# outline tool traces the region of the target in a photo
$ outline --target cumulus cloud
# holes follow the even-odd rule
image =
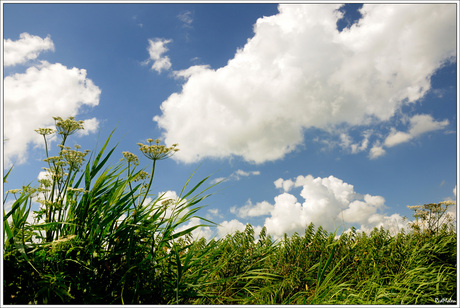
[[[187,202],[187,200],[179,197],[175,191],[164,191],[166,192],[162,192],[158,193],[159,201],[161,203],[169,203],[164,215],[165,218],[171,218],[173,214],[177,216],[177,212],[175,210],[178,206],[183,205]],[[189,208],[185,208],[183,211],[178,214],[177,218],[181,218],[182,217],[187,213],[189,212]]]
[[[205,238],[206,240],[210,240],[212,236],[212,232],[210,228],[206,226],[201,226],[199,225],[204,225],[203,224],[200,218],[196,217],[192,217],[188,222],[187,224],[180,227],[175,230],[175,233],[177,233],[196,226],[200,226],[195,229],[191,232],[191,234],[194,239]]]
[[[279,178],[274,183],[276,188],[280,188],[284,190],[285,192],[289,192],[292,187],[294,187],[294,185],[295,183],[291,180],[290,179],[286,180]]]
[[[26,33],[21,33],[18,40],[14,41],[10,39],[4,39],[4,66],[13,66],[19,64],[23,64],[30,60],[36,59],[42,51],[48,51],[46,50],[54,51],[54,45],[50,37],[43,38]]]
[[[33,130],[42,127],[54,127],[53,116],[69,117],[77,115],[81,107],[85,105],[92,107],[98,105],[101,91],[87,76],[86,69],[69,68],[59,63],[52,64],[42,60],[39,65],[30,67],[23,73],[18,73],[5,77],[4,82],[4,138],[6,139],[4,151],[5,166],[11,165],[14,159],[18,163],[23,163],[27,158],[27,148],[29,144],[42,145],[43,139]],[[86,121],[88,133],[94,131],[97,127],[97,120],[93,118]]]
[[[244,224],[239,221],[235,219],[230,221],[225,221],[221,223],[217,226],[217,231],[219,239],[220,238],[224,238],[227,234],[231,234],[237,231],[244,231],[245,227],[245,224]]]
[[[365,232],[368,234],[375,228],[381,228],[381,227],[390,232],[390,234],[394,235],[398,233],[403,230],[410,230],[409,222],[405,218],[398,214],[394,214],[387,216],[379,214],[374,214],[368,218],[370,224],[366,225],[360,225],[362,226],[356,230],[359,232]]]
[[[98,131],[99,125],[100,124],[98,119],[96,118],[93,118],[89,119],[83,120],[84,124],[83,122],[84,129],[77,132],[78,135],[81,136],[85,136],[91,134],[89,133],[94,133]]]
[[[239,208],[233,207],[230,211],[242,218],[260,216],[266,216],[264,224],[269,234],[276,238],[281,238],[286,233],[291,236],[294,232],[302,233],[311,222],[317,227],[321,226],[331,232],[340,227],[347,229],[352,225],[359,226],[361,230],[371,230],[375,227],[383,226],[396,232],[402,228],[408,228],[399,214],[385,215],[385,199],[381,196],[375,196],[368,194],[361,194],[355,191],[354,186],[333,176],[322,178],[308,175],[298,177],[294,179],[279,179],[274,182],[275,187],[284,190],[274,198],[274,204],[264,201],[253,204],[250,200],[243,206]],[[243,229],[243,224],[237,220],[224,223],[222,228],[226,230],[231,227]]]
[[[145,66],[151,62],[152,62],[151,69],[156,71],[160,73],[164,70],[169,70],[172,65],[169,57],[163,54],[169,50],[166,46],[168,43],[172,42],[172,40],[156,38],[154,39],[148,39],[149,45],[147,49],[149,53],[149,59],[144,62]]]
[[[261,216],[269,214],[273,209],[273,205],[266,201],[259,202],[254,205],[250,199],[249,199],[246,204],[242,207],[238,208],[234,207],[230,209],[231,212],[242,218],[249,217]]]
[[[182,75],[187,78],[180,92],[172,94],[161,106],[162,114],[153,118],[165,132],[165,140],[168,145],[178,142],[182,150],[174,157],[184,162],[193,162],[206,157],[220,158],[235,155],[243,157],[247,161],[258,163],[279,159],[303,143],[303,133],[306,128],[317,128],[327,130],[337,125],[357,127],[390,120],[402,106],[417,101],[431,89],[430,79],[434,72],[446,63],[455,59],[456,51],[456,14],[454,4],[364,4],[361,10],[362,18],[355,24],[339,33],[335,24],[343,15],[339,10],[341,4],[281,4],[277,15],[258,19],[254,27],[254,34],[224,67],[214,69],[204,66],[184,71]],[[370,145],[364,136],[363,141],[353,146],[352,151],[362,151]],[[372,146],[370,157],[381,156],[384,151],[380,146]]]

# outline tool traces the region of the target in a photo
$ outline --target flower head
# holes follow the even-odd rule
[[[138,143],[138,144],[140,148],[139,149],[144,155],[146,157],[149,159],[156,161],[157,160],[162,160],[171,157],[176,152],[180,150],[177,148],[177,144],[173,144],[170,148],[160,144],[161,141],[157,138],[154,142],[153,139],[147,139],[148,144],[146,145],[147,144]]]
[[[70,118],[64,120],[60,117],[53,117],[56,123],[56,128],[59,134],[66,136],[72,135],[74,133],[78,130],[84,129],[83,123],[85,122],[81,121],[77,121],[72,117],[68,117]]]
[[[76,150],[73,150],[69,147],[61,147],[61,155],[70,167],[74,170],[78,170],[82,164],[86,155],[89,153],[89,150],[81,151],[77,150],[81,147],[78,145],[76,145]]]
[[[141,180],[144,180],[148,178],[149,177],[149,173],[146,172],[141,170],[141,171],[138,172],[134,179],[134,182]]]
[[[138,157],[134,154],[130,152],[126,151],[122,152],[122,153],[124,157],[127,161],[128,163],[132,163],[131,162],[137,165],[138,163]]]
[[[34,130],[39,134],[44,136],[49,135],[50,135],[56,132],[57,131],[51,128],[39,128]]]

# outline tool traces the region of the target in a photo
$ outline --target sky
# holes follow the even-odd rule
[[[2,107],[4,145],[2,152],[4,173],[15,164],[3,191],[29,184],[36,185],[46,155],[41,138],[33,129],[54,126],[53,116],[73,117],[86,122],[83,133],[72,136],[69,145],[76,144],[95,152],[115,128],[111,145],[118,144],[113,163],[122,158],[122,150],[137,154],[143,166],[148,166],[136,143],[158,138],[168,146],[177,143],[180,150],[173,157],[158,164],[152,191],[175,198],[194,171],[191,185],[210,175],[208,186],[220,181],[198,215],[215,222],[218,226],[197,228],[199,236],[220,238],[251,223],[257,235],[264,225],[274,239],[297,232],[301,235],[310,223],[332,232],[353,227],[365,231],[382,226],[396,232],[408,224],[403,218],[413,216],[407,206],[456,200],[458,173],[457,47],[458,31],[457,22],[458,8],[455,2],[354,4],[348,3],[166,3],[26,3],[3,1],[2,39],[3,63]],[[196,218],[188,226],[203,222]],[[50,150],[57,151],[55,141]]]

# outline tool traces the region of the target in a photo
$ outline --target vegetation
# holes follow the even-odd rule
[[[150,191],[157,162],[174,154],[178,146],[166,147],[158,140],[147,140],[147,144],[139,144],[140,150],[151,161],[150,174],[139,168],[138,156],[123,151],[123,160],[112,166],[106,166],[116,147],[107,150],[111,134],[96,156],[83,163],[88,153],[80,151],[78,146],[73,150],[65,145],[68,137],[83,127],[81,122],[70,119],[55,118],[57,131],[61,139],[58,156],[49,156],[47,136],[55,132],[49,129],[36,130],[44,137],[47,168],[38,188],[26,187],[8,192],[4,200],[3,243],[3,284],[4,304],[291,304],[457,304],[457,236],[452,221],[443,221],[448,203],[430,204],[413,208],[416,219],[410,230],[391,236],[386,229],[375,229],[369,234],[352,230],[337,236],[311,224],[302,236],[298,234],[275,241],[262,228],[257,241],[252,227],[248,224],[244,232],[237,232],[224,238],[207,241],[193,238],[190,233],[199,226],[183,228],[197,214],[211,187],[203,188],[206,178],[189,189],[191,178],[187,181],[177,200],[167,199],[165,195],[153,196]],[[8,194],[15,194],[15,200],[10,209],[4,210]],[[40,209],[31,213],[33,202],[40,202]],[[213,223],[202,218],[208,225]]]

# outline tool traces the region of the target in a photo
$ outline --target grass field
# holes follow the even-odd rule
[[[66,147],[66,139],[82,127],[82,122],[56,117],[56,128],[61,140],[58,156],[49,156],[47,136],[55,132],[46,128],[36,130],[44,137],[48,178],[40,180],[40,187],[28,187],[8,192],[5,197],[15,197],[11,208],[3,211],[3,288],[4,304],[303,304],[307,305],[318,304],[457,304],[457,236],[454,222],[446,218],[447,202],[414,207],[414,219],[410,228],[394,235],[383,229],[374,229],[371,233],[358,232],[354,229],[339,236],[325,231],[319,226],[309,225],[303,234],[298,234],[275,241],[266,232],[265,227],[257,236],[249,224],[245,230],[215,240],[194,239],[190,233],[199,226],[177,230],[195,216],[214,185],[206,186],[206,178],[191,186],[190,178],[185,184],[177,201],[160,196],[152,199],[150,192],[157,163],[177,152],[177,146],[166,147],[158,140],[147,140],[147,144],[139,144],[139,149],[151,162],[150,166],[140,169],[137,155],[123,151],[124,160],[114,165],[107,165],[116,148],[109,148],[110,136],[96,155],[87,157],[88,152]],[[34,202],[40,203],[39,211],[30,211]],[[214,223],[199,217],[209,225]]]

